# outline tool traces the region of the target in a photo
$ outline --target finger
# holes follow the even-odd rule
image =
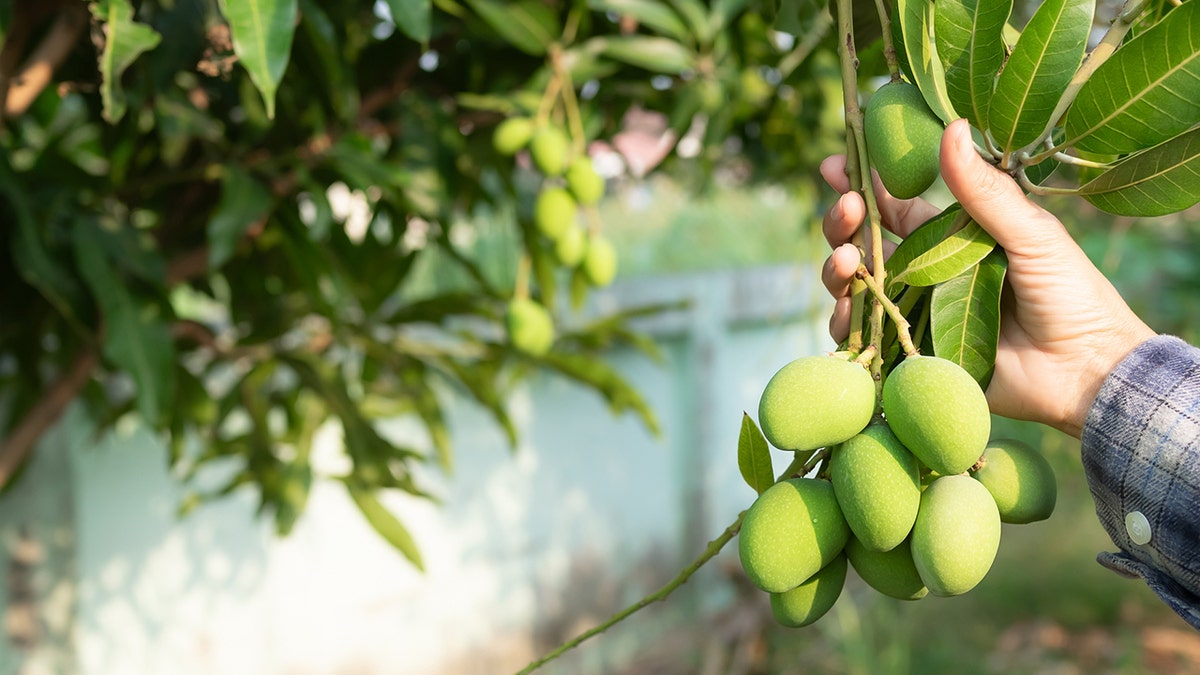
[[[831,336],[835,342],[840,343],[846,339],[849,335],[850,329],[850,322],[852,302],[850,296],[845,296],[837,299],[834,309],[830,319],[829,330]]]
[[[830,246],[835,248],[849,241],[858,230],[866,216],[866,209],[860,195],[856,193],[846,193],[841,196],[825,214],[822,224],[823,233]]]
[[[985,162],[975,150],[968,123],[964,120],[956,120],[947,129],[943,136],[940,153],[942,173],[947,186],[963,207],[999,244],[1012,254],[1034,256],[1053,248],[1065,238],[1070,238],[1058,219],[1028,199],[1017,183],[1008,175]]]
[[[861,257],[856,247],[851,244],[843,244],[835,249],[832,254],[828,257],[822,270],[822,281],[829,292],[835,299],[848,294],[850,284],[861,261]]]
[[[901,237],[906,237],[921,224],[939,213],[938,208],[921,199],[901,200],[890,195],[879,179],[878,174],[872,171],[873,186],[883,226]],[[851,194],[849,179],[845,172],[845,155],[835,155],[826,158],[820,165],[820,174],[832,188],[845,195]],[[866,206],[859,206],[863,215],[858,218],[859,223],[865,218]],[[850,213],[859,213],[851,209],[849,203],[843,202],[843,207],[849,209]],[[849,240],[849,235],[838,240],[830,239],[831,243]],[[857,203],[862,204],[862,198],[859,194]]]
[[[825,158],[819,166],[819,171],[826,182],[835,190],[843,194],[850,191],[850,187],[849,180],[845,172],[846,158],[844,155],[834,155]]]

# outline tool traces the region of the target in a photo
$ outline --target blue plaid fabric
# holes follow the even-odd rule
[[[1189,624],[1200,630],[1200,350],[1172,336],[1157,336],[1136,347],[1107,378],[1089,412],[1082,434],[1082,460],[1099,519],[1119,551],[1099,554],[1099,563],[1125,576],[1140,578]]]

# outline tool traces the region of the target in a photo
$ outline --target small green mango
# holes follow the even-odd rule
[[[544,174],[551,177],[562,175],[566,168],[570,149],[570,139],[564,130],[556,126],[548,125],[539,128],[534,132],[530,141],[530,152],[534,165]]]
[[[841,509],[853,534],[863,546],[876,551],[887,551],[893,549],[907,538],[915,521],[921,496],[920,481],[916,459],[900,442],[884,422],[868,425],[862,432],[833,449],[830,459],[830,477]]]
[[[971,475],[987,488],[997,505],[1002,523],[1024,524],[1047,519],[1052,513],[1056,504],[1057,488],[1053,469],[1042,454],[1025,443],[1010,439],[998,439],[990,442],[984,452],[978,469],[973,471]]]
[[[912,557],[921,579],[933,595],[950,596],[965,593],[977,585],[986,575],[995,559],[1001,535],[1001,522],[995,502],[982,484],[965,475],[952,475],[938,478],[924,491],[911,538]]]
[[[568,227],[555,241],[554,251],[559,263],[565,267],[570,268],[579,265],[585,254],[587,247],[587,234],[582,227]]]
[[[850,533],[836,500],[832,486],[828,481],[809,478],[794,478],[776,483],[758,496],[745,515],[740,531],[738,549],[741,564],[748,578],[759,588],[768,592],[782,592],[795,588],[831,562],[843,549]]]
[[[962,473],[975,464],[986,447],[990,432],[991,419],[985,395],[974,378],[956,363],[934,356],[916,356],[907,358],[892,370],[884,384],[882,402],[888,424],[897,437],[925,466],[945,476]]]
[[[553,320],[546,308],[530,298],[517,297],[512,299],[506,309],[505,322],[510,342],[518,351],[535,356],[545,355],[550,349],[555,339],[555,332]]]
[[[828,564],[811,577],[793,589],[779,593],[770,593],[770,604],[774,617],[781,625],[796,628],[810,625],[826,614],[836,602],[843,589],[847,571],[847,560],[845,555],[839,554]]]
[[[926,596],[929,592],[918,572],[912,557],[910,540],[906,540],[890,550],[882,552],[870,550],[855,538],[851,537],[846,546],[845,551],[850,563],[864,582],[884,595],[902,600],[917,600]]]
[[[931,186],[939,172],[940,141],[944,128],[942,122],[929,107],[919,89],[913,84],[900,81],[886,84],[878,89],[868,101],[864,113],[864,133],[871,162],[888,192],[897,198],[906,199],[918,196]]]
[[[581,156],[572,162],[566,173],[567,186],[580,204],[591,205],[598,203],[605,192],[605,180],[595,171],[591,157]]]
[[[759,423],[765,436],[775,447],[785,450],[805,451],[844,442],[863,430],[871,420],[875,407],[875,384],[869,372],[859,364],[832,356],[816,355],[801,357],[787,364],[774,374],[764,389],[759,403]]]
[[[612,283],[616,276],[618,259],[616,250],[610,240],[599,234],[593,234],[588,241],[582,264],[582,270],[588,283],[597,288],[605,287]]]
[[[529,144],[535,130],[535,121],[526,117],[512,117],[504,120],[496,126],[493,136],[493,146],[498,153],[507,156],[513,156]]]
[[[574,199],[566,189],[559,187],[545,187],[539,193],[535,201],[534,210],[534,222],[537,229],[550,239],[555,240],[576,223],[578,212],[577,206]]]

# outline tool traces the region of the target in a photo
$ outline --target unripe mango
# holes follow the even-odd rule
[[[616,250],[610,240],[599,234],[594,234],[589,238],[582,265],[582,270],[586,279],[592,286],[599,287],[609,286],[615,278],[617,270],[617,255]]]
[[[916,197],[930,187],[938,175],[940,142],[944,128],[941,121],[928,106],[917,86],[906,82],[899,81],[886,84],[878,89],[867,103],[864,113],[864,133],[871,162],[889,193],[898,198],[907,199]]]
[[[972,376],[956,363],[934,356],[916,356],[907,358],[892,370],[884,385],[882,398],[883,408],[889,425],[897,437],[925,466],[945,476],[962,473],[974,465],[985,449],[990,432],[991,418],[984,393]]]
[[[972,472],[972,476],[987,488],[996,503],[1002,522],[1022,524],[1043,520],[1050,516],[1056,504],[1057,490],[1054,473],[1050,465],[1040,452],[1020,441],[1009,439],[998,439],[990,442],[984,452],[978,469]]]
[[[580,204],[591,205],[599,202],[605,191],[605,181],[595,170],[591,158],[586,156],[581,156],[572,162],[566,173],[566,180],[569,189]]]
[[[920,481],[916,459],[900,442],[884,422],[868,426],[860,433],[833,449],[830,459],[830,476],[840,507],[855,538],[872,551],[887,551],[893,549],[907,538],[915,521],[921,496]]]
[[[766,438],[778,449],[804,451],[844,442],[863,430],[870,421],[875,407],[875,384],[869,372],[859,364],[832,356],[814,355],[799,358],[782,367],[769,381],[762,394],[759,407],[759,423]]]
[[[554,247],[555,255],[561,265],[569,268],[574,267],[582,261],[587,248],[587,235],[583,228],[577,227],[568,227],[555,241]]]
[[[506,310],[505,323],[511,344],[518,350],[534,356],[544,355],[550,350],[555,338],[555,331],[552,317],[542,305],[527,297],[518,297],[511,300]]]
[[[836,500],[832,486],[828,481],[808,478],[794,478],[776,483],[758,496],[745,515],[739,534],[739,558],[747,577],[759,588],[768,592],[782,592],[795,588],[831,562],[843,549],[850,533]]]
[[[570,149],[570,140],[565,131],[558,126],[548,125],[537,129],[530,140],[530,153],[534,164],[545,176],[558,176],[563,173],[567,165],[568,156]]]
[[[566,189],[559,187],[546,187],[540,191],[535,201],[534,210],[534,222],[538,230],[551,239],[555,240],[575,224],[578,212],[575,200]]]
[[[903,600],[917,600],[926,596],[928,591],[917,570],[912,557],[910,541],[906,540],[890,550],[882,552],[870,550],[852,536],[846,546],[845,551],[850,563],[861,578],[870,586],[884,595]]]
[[[791,590],[770,594],[770,604],[774,617],[781,625],[798,628],[812,624],[826,614],[832,607],[840,596],[844,585],[847,569],[847,560],[845,555],[839,554],[828,564],[807,580]]]
[[[535,121],[526,117],[512,117],[504,120],[497,126],[493,134],[493,145],[497,152],[503,155],[512,156],[528,145],[534,133]]]
[[[950,596],[965,593],[977,585],[986,575],[995,559],[1001,535],[1001,522],[995,502],[981,483],[963,474],[939,477],[922,494],[920,507],[911,537],[912,557],[921,579],[933,595]]]

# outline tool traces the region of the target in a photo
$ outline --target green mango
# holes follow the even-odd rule
[[[836,602],[843,590],[847,569],[847,560],[845,555],[839,554],[828,564],[807,580],[795,588],[779,593],[770,593],[770,604],[774,618],[782,625],[796,628],[810,625],[826,614]]]
[[[996,502],[1002,523],[1024,524],[1047,519],[1052,513],[1056,504],[1057,488],[1053,469],[1042,454],[1023,442],[1011,439],[999,439],[989,442],[984,452],[978,468],[971,472],[972,477],[985,486]]]
[[[568,188],[580,204],[591,205],[598,203],[604,194],[605,188],[605,181],[595,170],[591,158],[586,156],[581,156],[572,162],[566,173],[566,179]]]
[[[537,229],[550,239],[557,240],[562,234],[575,225],[578,213],[578,209],[575,200],[566,189],[559,187],[545,187],[539,193],[535,201],[534,210],[534,222]]]
[[[876,551],[890,551],[907,538],[915,521],[921,496],[920,480],[916,458],[900,442],[884,422],[869,424],[862,432],[832,449],[829,468],[831,481],[844,516],[855,537],[863,546]]]
[[[827,355],[803,356],[785,365],[771,377],[761,396],[759,407],[759,423],[765,436],[775,447],[785,450],[805,451],[844,442],[863,430],[870,421],[875,409],[875,382],[867,370],[854,362]]]
[[[882,397],[884,414],[891,429],[904,445],[926,466],[944,476],[962,473],[974,465],[986,448],[991,428],[991,419],[985,395],[975,380],[960,366],[951,361],[934,356],[915,356],[907,358],[894,368],[885,381]]]
[[[506,308],[505,322],[510,342],[517,350],[535,356],[542,356],[550,350],[555,338],[554,322],[548,310],[536,301],[526,297],[516,297],[511,300]]]
[[[500,155],[511,156],[525,148],[530,142],[535,130],[535,121],[526,117],[512,117],[504,120],[495,128],[493,135],[493,146]]]
[[[599,234],[592,234],[588,241],[582,264],[582,270],[588,283],[599,288],[608,286],[615,279],[618,261],[616,250],[610,240]]]
[[[738,549],[740,562],[748,578],[759,588],[768,592],[782,592],[795,588],[831,562],[843,549],[850,533],[836,500],[832,486],[828,481],[809,478],[794,478],[776,483],[758,496],[745,515],[740,531]]]
[[[582,227],[568,227],[555,241],[554,249],[555,255],[561,265],[568,268],[574,267],[580,264],[587,249],[587,234]]]
[[[530,153],[534,164],[544,175],[552,177],[562,175],[567,166],[570,150],[570,139],[564,130],[557,126],[547,125],[537,129],[530,140]]]
[[[928,591],[917,570],[912,555],[910,540],[905,541],[888,551],[872,551],[852,536],[846,546],[845,551],[850,563],[865,583],[884,595],[903,600],[917,600],[926,596]]]
[[[864,134],[871,163],[888,192],[897,198],[908,199],[918,196],[930,187],[939,174],[940,141],[944,128],[942,122],[929,107],[919,89],[914,84],[899,81],[886,84],[878,89],[868,101],[864,111]]]
[[[1001,523],[997,507],[989,492],[981,483],[963,474],[939,477],[922,494],[920,507],[911,538],[912,557],[920,577],[932,594],[940,596],[960,595],[975,587],[986,575],[995,559],[1001,535]]]

